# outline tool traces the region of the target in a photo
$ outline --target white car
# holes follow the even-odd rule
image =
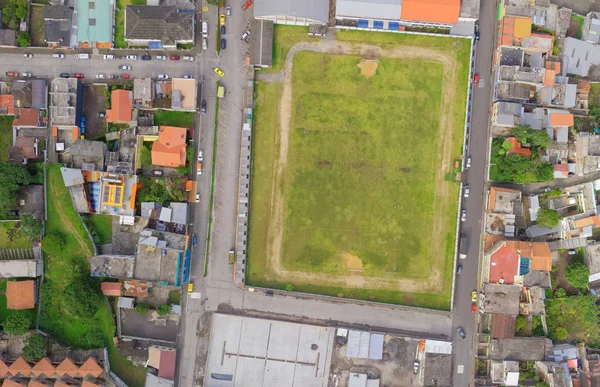
[[[208,49],[207,40],[208,39],[204,38],[202,40],[202,46],[203,50],[207,50]]]
[[[106,75],[104,74],[96,74],[96,79],[105,79],[106,77]]]
[[[462,210],[461,215],[461,221],[464,222],[466,221],[467,212],[466,210]]]
[[[28,53],[24,53],[26,54],[23,54],[25,58],[33,58],[34,54]]]
[[[105,54],[104,56],[103,54],[103,59],[106,60],[115,60],[116,58],[116,56],[111,54]]]
[[[159,55],[154,58],[157,60],[167,60],[167,56],[161,55]]]
[[[53,54],[53,57],[56,58],[63,59],[65,58],[65,54],[60,53],[57,53]]]
[[[30,72],[22,72],[21,75],[23,77],[32,77],[32,73]]]
[[[470,186],[468,185],[467,184],[464,188],[464,197],[467,198],[469,197],[470,190]]]
[[[127,55],[126,58],[128,60],[137,60],[137,55]]]
[[[196,195],[196,202],[199,202],[200,200],[200,195],[198,192]]]
[[[195,57],[191,56],[183,56],[183,60],[186,61],[194,61],[195,59]]]
[[[193,79],[193,75],[189,74],[187,74],[182,78],[187,79]]]
[[[169,77],[169,75],[167,74],[159,74],[158,77],[158,79],[168,79]]]
[[[467,169],[471,167],[471,157],[469,157],[468,156],[467,161],[466,167]]]
[[[129,65],[120,65],[119,68],[121,70],[132,70],[132,67]]]
[[[201,162],[203,161],[203,150],[199,150],[198,155],[198,161]]]
[[[228,5],[226,8],[226,14],[227,16],[231,16],[231,6]]]

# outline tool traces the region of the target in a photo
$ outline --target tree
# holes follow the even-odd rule
[[[557,327],[555,330],[554,335],[556,340],[562,340],[560,341],[566,340],[568,336],[567,331],[565,328],[561,327]]]
[[[101,300],[96,290],[98,287],[94,280],[82,274],[74,277],[70,285],[66,287],[64,294],[65,306],[67,310],[71,315],[79,317],[92,317],[97,312]]]
[[[526,143],[533,147],[538,148],[547,148],[550,144],[551,140],[548,134],[545,130],[536,130],[532,129],[527,125],[520,125],[509,130],[512,137],[513,135],[518,141],[522,143]]]
[[[177,168],[177,172],[179,176],[183,176],[189,173],[190,169],[190,167],[184,166],[178,166]]]
[[[143,315],[148,313],[149,309],[148,305],[147,305],[143,303],[137,303],[135,307],[136,312]]]
[[[518,332],[525,328],[526,324],[526,319],[524,316],[520,315],[518,315],[516,319],[516,323],[515,332]]]
[[[551,209],[547,208],[540,208],[537,217],[536,222],[538,226],[546,228],[552,228],[557,226],[560,219],[556,210]]]
[[[105,347],[105,339],[101,331],[99,330],[93,330],[89,331],[84,335],[85,345],[88,348],[100,348]]]
[[[28,361],[32,361],[40,359],[46,356],[46,352],[44,348],[44,339],[40,334],[36,334],[31,336],[27,339],[26,344],[23,349],[22,356]]]
[[[28,32],[22,31],[17,35],[17,41],[20,47],[27,47],[31,45],[31,38]]]
[[[587,287],[590,273],[587,267],[582,263],[574,263],[567,266],[565,270],[566,278],[570,285],[576,288],[581,289],[586,289]]]
[[[563,327],[567,332],[567,340],[578,339],[586,342],[597,342],[599,339],[598,323],[599,307],[596,303],[596,297],[591,294],[583,296],[574,296],[558,299],[551,299],[546,301],[546,319],[548,327],[549,337],[553,339],[562,334],[558,328]]]
[[[42,232],[42,225],[41,221],[37,220],[30,215],[25,215],[21,217],[21,230],[25,236],[31,239],[35,238],[40,236]]]
[[[565,289],[561,288],[557,288],[554,293],[554,297],[557,298],[563,298],[567,297],[567,293]]]
[[[164,316],[168,315],[170,313],[171,309],[169,305],[163,304],[161,304],[157,306],[156,310],[159,315]]]
[[[285,286],[285,290],[288,291],[294,291],[295,288],[294,287],[292,284],[286,284]]]
[[[11,204],[13,204],[16,192],[20,186],[29,184],[30,179],[30,175],[27,167],[22,164],[15,164],[7,162],[0,162],[0,209],[4,209]]]
[[[28,331],[31,324],[31,319],[21,312],[18,312],[7,317],[3,324],[4,331],[10,334],[15,335],[21,335]]]
[[[28,5],[26,0],[9,0],[7,5],[2,9],[2,18],[4,23],[7,24],[10,29],[17,29],[20,20],[25,18],[27,14],[27,9]]]
[[[56,233],[52,233],[45,236],[42,241],[42,250],[47,254],[54,256],[59,256],[62,252],[64,248],[65,243],[64,238],[61,234]]]

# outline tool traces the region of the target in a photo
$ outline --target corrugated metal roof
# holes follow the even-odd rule
[[[343,18],[345,17],[350,18],[377,19],[384,20],[400,20],[401,6],[402,0],[337,0],[336,5],[336,18]]]
[[[348,387],[366,387],[367,383],[367,374],[351,373],[349,377],[348,383]]]
[[[346,357],[350,358],[354,358],[358,357],[359,353],[360,343],[360,332],[358,331],[350,330],[348,334],[348,339],[347,346]]]
[[[434,340],[426,340],[425,347],[425,353],[448,354],[452,354],[452,343],[450,342]]]
[[[369,348],[369,352],[368,359],[381,360],[382,358],[383,352],[384,336],[380,334],[372,334],[370,337]]]
[[[303,1],[291,0],[254,0],[254,15],[256,18],[278,16],[299,17],[327,23],[329,14],[329,0],[307,0]]]

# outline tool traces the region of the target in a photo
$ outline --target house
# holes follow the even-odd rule
[[[168,380],[174,380],[175,365],[176,351],[171,348],[155,346],[150,346],[148,349],[148,359],[147,366],[155,369],[158,371],[157,376],[160,378]]]
[[[81,48],[89,48],[108,49],[112,48],[113,36],[113,24],[114,6],[115,2],[111,1],[98,1],[76,0],[77,20],[77,40]]]
[[[408,22],[412,22],[416,24],[424,24],[434,26],[449,26],[457,24],[460,11],[460,0],[403,0],[401,6],[401,12],[400,16],[401,20]]]
[[[22,164],[27,164],[29,160],[34,160],[40,158],[41,154],[39,144],[39,140],[34,137],[17,137],[13,146],[9,147],[9,160],[12,162]]]
[[[13,122],[13,127],[18,130],[24,128],[41,128],[45,127],[46,122],[46,118],[42,116],[40,109],[28,108],[18,108],[17,113]]]
[[[513,214],[522,212],[522,195],[521,191],[512,189],[492,186],[489,191],[488,203],[487,207],[489,211],[494,213]]]
[[[513,102],[498,101],[493,104],[492,111],[492,121],[493,125],[503,127],[513,127],[519,125],[520,119],[521,114],[523,110],[521,103]]]
[[[589,43],[596,44],[600,44],[600,23],[599,16],[597,12],[589,12],[584,19],[584,23],[582,27],[582,33],[581,40]]]
[[[134,79],[133,98],[133,105],[137,108],[151,108],[153,99],[153,80],[150,78],[143,78],[141,79],[138,78]]]
[[[307,26],[310,24],[327,24],[329,20],[329,1],[325,0],[308,0],[304,1],[288,0],[255,0],[253,6],[254,18],[261,20],[268,20],[272,21],[276,24],[289,24]]]
[[[519,386],[519,363],[515,361],[491,361],[491,367],[490,374],[493,384],[501,384],[504,386]]]
[[[0,260],[0,278],[34,278],[42,274],[42,267],[38,263],[37,259],[16,259],[12,260]]]
[[[250,64],[257,68],[270,68],[272,65],[272,57],[274,28],[274,22],[267,20],[260,20],[252,19],[251,24],[251,31],[256,31],[255,38],[250,40]]]
[[[14,98],[12,94],[0,94],[0,115],[14,115],[15,113],[14,102]]]
[[[508,154],[517,154],[526,157],[530,157],[531,155],[531,150],[528,148],[524,148],[520,142],[514,137],[508,137],[507,140],[511,145],[511,147],[508,151]]]
[[[16,39],[17,35],[17,31],[12,29],[0,29],[0,47],[16,47],[17,45],[17,41]]]
[[[149,284],[147,282],[135,280],[129,280],[123,282],[123,286],[125,290],[125,295],[129,297],[148,297]]]
[[[584,77],[588,75],[589,71],[591,65],[600,63],[600,46],[570,37],[566,37],[563,52],[563,64],[566,68],[567,73]]]
[[[159,129],[159,133],[158,140],[153,142],[151,154],[153,165],[171,167],[186,166],[186,141],[187,131],[185,128],[181,128],[168,126],[161,126]]]
[[[71,31],[73,15],[73,10],[67,6],[63,5],[57,5],[53,6],[46,6],[43,10],[43,16],[45,23],[45,42],[51,47],[70,47],[71,43]]]
[[[536,361],[535,364],[536,375],[539,375],[543,381],[545,381],[549,386],[556,387],[567,387],[566,380],[567,370],[559,364],[555,362],[543,361]]]
[[[494,339],[494,338],[498,338],[502,339],[507,338],[515,338],[516,322],[516,315],[502,314],[491,314],[491,322],[490,337]]]
[[[567,164],[555,164],[553,165],[554,173],[554,179],[558,179],[567,178],[569,175],[569,168]]]
[[[179,110],[192,111],[196,111],[197,95],[196,79],[172,78],[172,101],[171,108]]]
[[[132,98],[133,94],[132,91],[125,90],[121,89],[111,91],[111,109],[106,110],[106,122],[111,123],[128,123],[132,121]]]
[[[521,46],[523,39],[531,36],[532,21],[531,17],[513,16],[504,16],[501,21],[500,26],[500,37],[499,41],[501,46]]]
[[[125,40],[132,46],[146,46],[150,48],[176,49],[178,44],[194,44],[194,12],[187,10],[181,10],[173,6],[158,6],[136,5],[130,5],[126,7],[125,16]]]
[[[70,146],[71,162],[74,168],[81,169],[85,167],[86,170],[99,171],[103,171],[104,167],[105,153],[107,148],[105,143],[98,141],[94,141],[79,139]]]
[[[56,126],[58,130],[63,130],[72,131],[74,127],[80,124],[82,114],[83,102],[83,86],[78,78],[53,78],[51,85],[49,109],[50,121],[50,126]]]
[[[515,315],[519,314],[519,304],[521,291],[521,287],[517,285],[512,285],[492,284],[488,283],[483,286],[481,306],[483,313],[507,315]]]
[[[489,272],[485,273],[483,280],[484,283],[497,284],[512,284],[517,283],[521,284],[525,275],[532,271],[551,271],[551,254],[547,242],[499,241],[489,250],[485,252],[484,259],[485,264],[489,264]]]
[[[102,293],[106,296],[121,296],[122,293],[121,288],[121,283],[119,282],[106,282],[106,281],[101,283],[101,289]]]
[[[14,98],[14,106],[17,108],[22,108],[47,109],[47,93],[48,93],[46,80],[38,79],[33,80],[18,80],[14,82],[11,91]]]
[[[490,342],[488,355],[491,360],[496,360],[500,361],[504,360],[517,361],[543,361],[552,350],[552,343],[548,338],[534,337],[530,338],[520,337],[521,338],[493,339]]]
[[[36,291],[36,284],[34,280],[26,280],[24,281],[8,281],[6,290],[7,308],[15,310],[29,309],[33,309],[37,300]]]

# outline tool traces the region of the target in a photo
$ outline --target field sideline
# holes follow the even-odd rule
[[[254,132],[247,284],[311,292],[336,296],[449,310],[455,237],[458,185],[450,181],[453,160],[460,156],[463,129],[470,45],[467,40],[452,39],[394,34],[339,31],[338,41],[305,43],[292,48],[293,63],[285,63],[282,82],[258,82]],[[366,77],[358,66],[364,57],[377,58],[375,75]],[[285,27],[285,34],[292,34],[299,28]],[[353,44],[373,40],[374,45]]]

